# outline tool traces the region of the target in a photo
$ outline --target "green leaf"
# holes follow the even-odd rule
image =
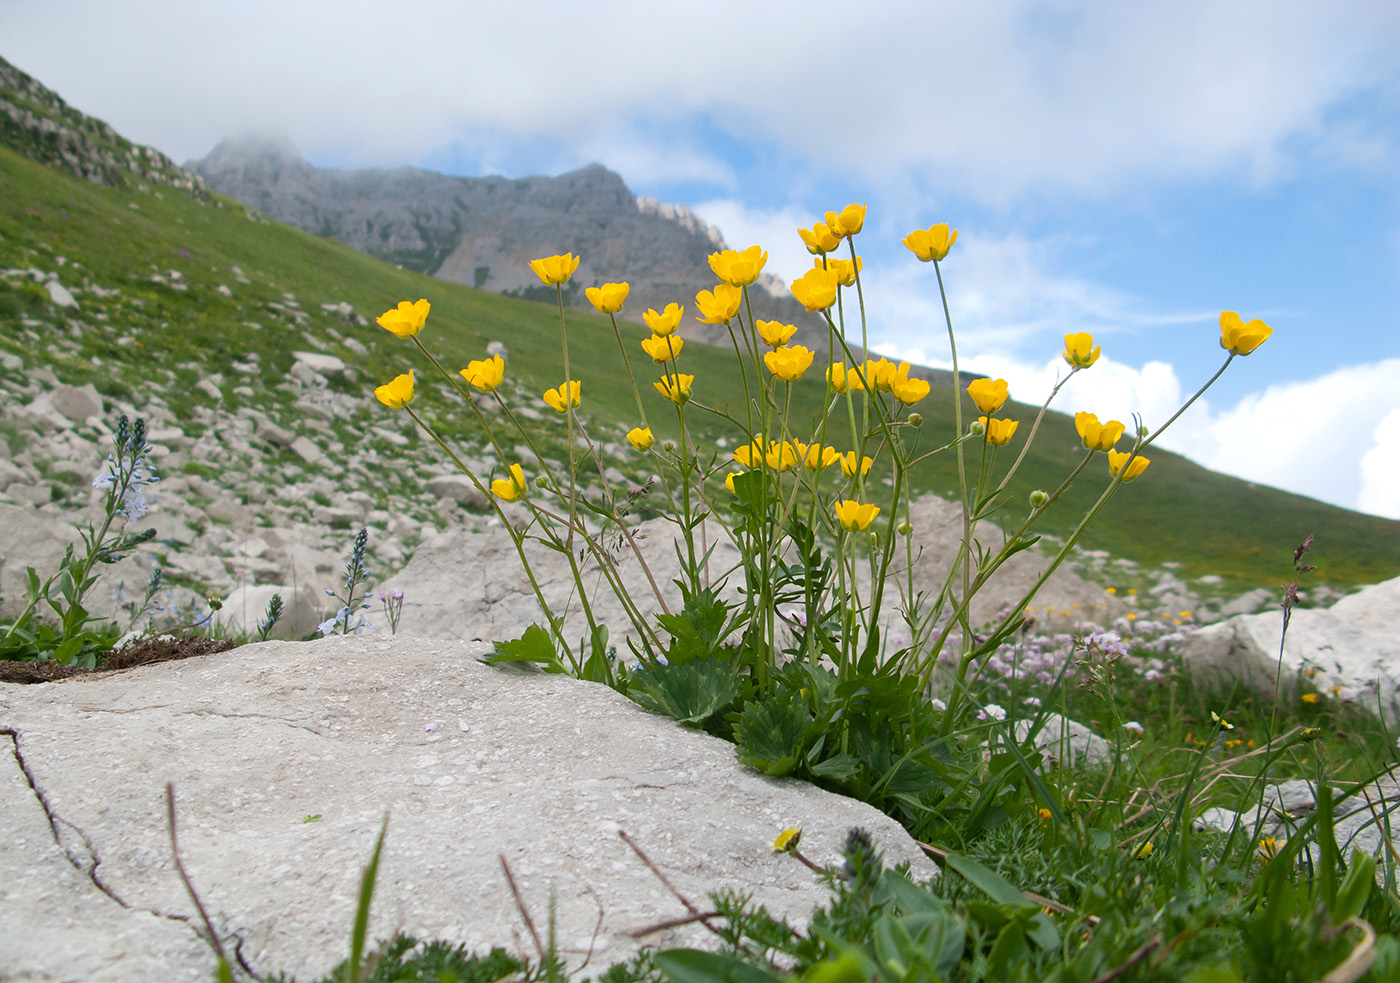
[[[811,766],[810,772],[815,776],[836,781],[846,781],[861,771],[861,761],[850,754],[841,753]]]
[[[360,893],[353,927],[350,958],[345,967],[345,983],[360,983],[362,962],[373,894],[383,847],[387,835],[388,817],[387,812],[384,817],[371,859],[363,874]]]
[[[1356,849],[1353,854],[1349,869],[1338,890],[1336,898],[1330,913],[1333,924],[1340,924],[1361,914],[1375,884],[1376,863],[1375,858]]]
[[[520,662],[538,663],[544,666],[547,672],[562,673],[566,670],[556,651],[552,640],[545,630],[536,625],[530,625],[519,639],[494,642],[494,653],[485,657],[484,661],[491,663]]]
[[[1013,884],[991,870],[971,859],[954,853],[949,853],[945,859],[945,863],[972,884],[999,904],[1014,908],[1037,908],[1034,904],[1028,901]],[[1043,912],[1037,912],[1027,933],[1042,949],[1051,950],[1059,946],[1059,933]]]
[[[670,983],[778,983],[778,978],[729,954],[715,953],[692,949],[673,949],[655,953],[652,958],[653,964]]]
[[[812,717],[805,703],[790,691],[785,691],[761,703],[752,703],[745,707],[738,726],[739,760],[770,775],[781,776],[793,773],[801,759]]]
[[[662,663],[644,664],[633,673],[628,686],[628,695],[641,706],[670,716],[685,725],[702,726],[714,715],[740,698],[742,691],[741,681],[732,667],[711,657],[678,663]]]

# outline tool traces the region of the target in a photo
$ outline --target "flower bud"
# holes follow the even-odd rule
[[[548,481],[545,475],[537,475],[534,480],[536,487],[543,489],[548,487]]]
[[[915,428],[921,427],[924,421],[922,415],[919,413],[911,413],[908,418],[908,423]]]
[[[879,547],[880,539],[878,533],[871,531],[869,534],[870,545],[872,549],[876,549]]]
[[[206,595],[206,601],[211,611],[216,612],[222,609],[223,603],[221,591],[215,590]]]
[[[1138,428],[1137,433],[1140,438],[1145,438],[1149,436],[1151,432],[1150,428],[1145,424],[1141,424]]]
[[[1031,492],[1029,497],[1029,501],[1031,508],[1036,509],[1042,508],[1047,504],[1049,497],[1047,493],[1038,489]]]
[[[898,529],[899,534],[906,537],[910,535],[912,531],[912,525],[906,521],[899,524]]]
[[[985,425],[979,420],[971,423],[969,427],[969,433],[973,435],[982,435],[985,431]]]
[[[666,452],[671,453],[675,452],[676,448],[675,441],[664,441],[663,447]]]

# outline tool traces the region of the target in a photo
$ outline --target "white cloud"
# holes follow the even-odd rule
[[[691,206],[692,210],[708,223],[717,227],[724,233],[726,243],[732,248],[742,249],[755,244],[761,245],[770,255],[764,272],[775,275],[789,284],[812,266],[812,257],[803,245],[796,231],[801,225],[809,226],[817,220],[801,207],[791,206],[775,209],[752,209],[733,199],[714,199]]]
[[[1393,519],[1400,519],[1400,410],[1393,410],[1381,419],[1373,434],[1374,442],[1360,462],[1362,487],[1357,499],[1357,509]]]

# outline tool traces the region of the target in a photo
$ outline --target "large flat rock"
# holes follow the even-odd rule
[[[850,826],[869,829],[891,863],[910,862],[916,879],[936,873],[901,826],[867,805],[795,781],[770,779],[737,763],[732,745],[643,711],[609,688],[564,677],[484,665],[482,644],[365,636],[250,645],[216,655],[35,686],[0,685],[0,727],[8,732],[0,796],[0,887],[6,911],[0,980],[211,980],[215,959],[186,921],[195,913],[172,865],[164,814],[164,783],[175,783],[184,861],[219,931],[242,941],[242,954],[255,970],[315,978],[345,956],[359,879],[386,811],[391,819],[370,930],[376,938],[403,931],[484,948],[526,939],[497,857],[507,858],[538,925],[556,900],[559,942],[575,966],[592,946],[594,969],[637,951],[629,931],[685,912],[619,836],[627,832],[683,893],[700,905],[712,889],[733,888],[799,924],[828,894],[810,871],[770,847],[783,826],[802,823],[804,852],[819,863],[832,863]],[[714,946],[713,936],[693,925],[650,936],[650,944]]]

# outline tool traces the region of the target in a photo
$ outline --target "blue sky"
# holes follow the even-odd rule
[[[1007,378],[1017,399],[1037,400],[1052,386],[1063,333],[1092,330],[1106,356],[1062,395],[1062,408],[1161,422],[1220,362],[1217,319],[1222,308],[1265,319],[1277,332],[1261,350],[1237,363],[1163,441],[1210,467],[1352,508],[1400,518],[1400,60],[1400,5],[1393,2],[1051,2],[705,3],[266,3],[224,4],[0,0],[0,53],[85,110],[180,160],[204,155],[222,136],[248,129],[282,132],[321,166],[414,165],[460,174],[556,174],[596,160],[621,173],[635,193],[685,204],[722,230],[730,246],[765,245],[773,272],[790,280],[810,263],[794,229],[854,200],[870,206],[861,247],[876,347],[938,365],[948,359],[930,271],[898,243],[910,229],[948,220],[961,236],[944,267],[964,364]]]

